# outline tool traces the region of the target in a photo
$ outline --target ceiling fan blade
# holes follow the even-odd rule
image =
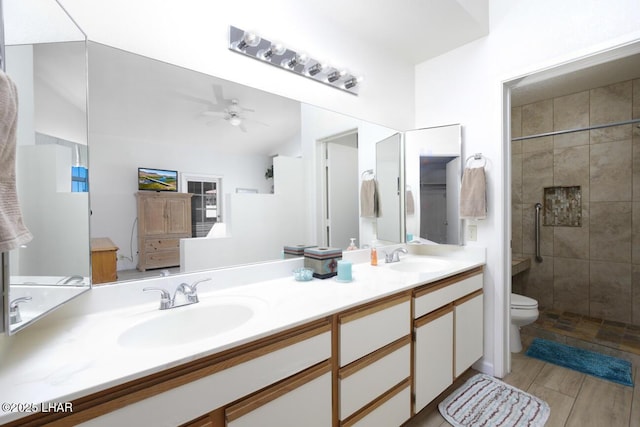
[[[213,98],[215,102],[218,105],[225,106],[232,100],[228,100],[224,98],[223,94],[222,85],[212,84],[213,94]]]
[[[245,128],[244,123],[242,123],[237,127],[239,127],[241,131],[246,133],[247,131],[246,126]]]
[[[225,115],[226,113],[224,110],[220,111],[214,111],[208,110],[200,113],[201,115],[206,116],[217,117],[221,117]]]

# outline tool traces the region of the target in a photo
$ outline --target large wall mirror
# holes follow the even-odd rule
[[[451,125],[413,130],[405,133],[406,198],[405,203],[406,226],[407,240],[430,244],[462,244],[462,222],[459,215],[459,195],[462,170],[461,154],[462,146],[462,125]]]
[[[5,323],[8,333],[14,333],[41,317],[45,313],[90,288],[90,254],[88,245],[89,223],[89,201],[87,189],[87,84],[86,37],[55,1],[4,0],[6,74],[16,83],[19,102],[16,138],[16,182],[23,220],[33,236],[32,241],[9,253],[9,289],[5,297]],[[37,27],[38,31],[24,32]]]
[[[23,320],[9,330],[14,333],[45,312],[91,287],[91,240],[107,238],[114,244],[115,278],[105,283],[281,259],[285,245],[327,245],[345,249],[353,237],[360,248],[376,240],[394,243],[404,242],[403,221],[407,222],[407,233],[421,236],[409,214],[403,216],[404,193],[397,188],[403,161],[396,130],[90,41],[69,21],[64,24],[54,17],[68,18],[53,0],[5,0],[7,72],[18,79],[21,104],[18,171],[19,196],[27,223],[35,237],[32,243],[10,254],[9,302],[26,296],[19,305]],[[172,268],[139,269],[138,211],[139,169],[178,171],[177,191],[191,193],[189,236],[180,238],[178,260]],[[394,201],[382,211],[394,213],[391,227],[379,226],[379,217],[358,216],[359,188],[367,170],[380,180],[377,144],[390,138],[393,146]],[[334,171],[333,181],[350,185],[328,186],[326,152],[338,153],[336,158],[349,159]],[[420,184],[409,182],[412,144],[407,138],[407,187],[419,188]],[[430,138],[422,142],[424,152],[433,153],[443,142]],[[39,28],[38,37],[23,37],[25,28]],[[458,136],[457,151],[446,149],[447,156],[460,156]]]

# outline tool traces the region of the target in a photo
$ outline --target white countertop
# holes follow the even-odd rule
[[[453,255],[424,258],[446,259],[449,264],[447,269],[430,273],[410,273],[395,271],[382,261],[376,268],[366,263],[353,263],[353,282],[341,283],[333,278],[299,283],[290,275],[269,280],[228,287],[214,292],[203,283],[199,288],[200,303],[188,307],[159,311],[159,294],[146,295],[143,303],[76,316],[53,316],[51,321],[44,320],[22,332],[10,337],[3,336],[0,340],[0,402],[39,404],[45,402],[66,402],[209,355],[339,312],[351,307],[468,270],[484,264],[484,250],[481,256],[466,256],[462,249]],[[170,315],[172,311],[225,302],[239,302],[251,308],[255,313],[249,321],[236,328],[209,338],[180,345],[145,349],[127,348],[117,342],[123,331],[153,316]],[[30,414],[0,411],[1,424]],[[88,292],[86,298],[96,298],[101,287]],[[138,287],[129,284],[130,292],[141,293]],[[73,303],[82,305],[83,294]],[[416,256],[402,256],[400,263]]]

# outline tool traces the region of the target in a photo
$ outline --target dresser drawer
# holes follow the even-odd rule
[[[414,318],[418,318],[454,301],[480,289],[483,287],[483,276],[481,271],[473,275],[468,275],[462,274],[459,280],[455,276],[416,291],[415,294]]]
[[[382,347],[410,334],[411,329],[410,306],[410,295],[407,294],[385,300],[381,302],[363,306],[339,316],[339,365],[344,366]]]
[[[362,363],[357,362],[344,368],[339,374],[340,404],[340,420],[345,419],[389,390],[410,376],[410,347],[411,337],[406,337],[366,357]]]
[[[145,256],[145,262],[146,268],[165,267],[171,266],[175,266],[179,265],[180,261],[180,253],[176,250],[168,251],[147,253]]]
[[[167,239],[145,239],[145,250],[148,252],[160,251],[169,250],[179,250],[180,246],[180,238],[169,238]]]

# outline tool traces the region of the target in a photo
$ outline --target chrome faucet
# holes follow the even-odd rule
[[[33,298],[29,296],[17,298],[10,302],[9,307],[9,321],[10,325],[22,322],[22,320],[18,304],[20,303],[27,302]]]
[[[171,296],[169,292],[162,288],[150,287],[143,288],[143,291],[157,291],[161,293],[160,310],[164,310],[178,307],[198,303],[199,301],[197,291],[197,287],[200,283],[211,280],[211,278],[207,278],[198,281],[191,285],[183,282],[176,289],[173,298]],[[176,298],[179,294],[183,295],[183,303],[177,303]]]
[[[385,262],[387,263],[391,263],[398,262],[400,261],[399,254],[401,252],[405,254],[409,253],[408,252],[407,249],[403,248],[398,248],[388,253],[385,252]]]

